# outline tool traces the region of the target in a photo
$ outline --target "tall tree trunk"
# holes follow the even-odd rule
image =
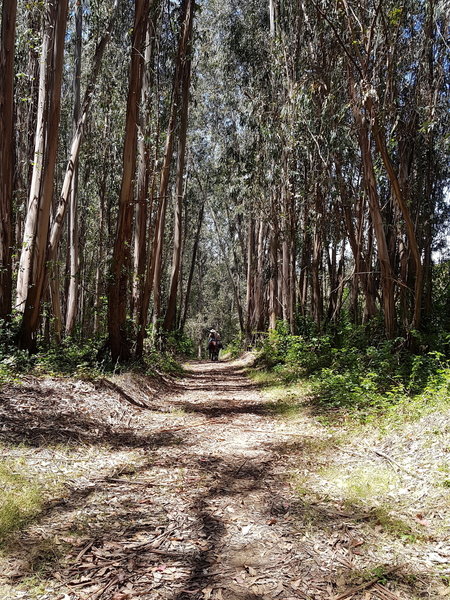
[[[14,230],[15,236],[15,247],[20,246],[23,240],[24,219],[26,215],[28,195],[31,184],[34,163],[33,159],[34,155],[37,104],[38,100],[38,86],[34,83],[39,81],[39,47],[29,43],[26,76],[27,85],[24,91],[24,96],[28,98],[27,102],[18,102],[15,107],[16,121],[16,147],[17,151],[14,188],[18,211],[15,211],[15,225]],[[37,38],[40,34],[41,28],[41,19],[37,9],[28,11],[26,23],[31,35]],[[20,260],[20,252],[16,250],[13,257],[13,272],[20,274],[19,264]]]
[[[248,347],[251,343],[254,324],[253,320],[254,316],[255,302],[255,220],[250,216],[248,224],[247,247],[247,280],[246,303],[246,324],[245,328],[246,338],[246,344]]]
[[[134,317],[139,337],[139,324],[142,312],[146,285],[146,270],[148,251],[148,228],[152,215],[154,195],[154,188],[153,181],[155,176],[150,142],[152,109],[151,104],[154,79],[154,51],[156,44],[157,14],[158,0],[155,0],[148,23],[146,39],[145,60],[141,104],[142,108],[139,131],[138,152],[138,169],[135,216],[134,243],[134,276],[131,309],[130,313]],[[158,144],[154,141],[155,152]]]
[[[355,84],[349,69],[349,88],[354,118],[358,129],[358,137],[362,158],[364,183],[367,193],[371,217],[377,244],[381,273],[381,284],[383,301],[385,332],[388,338],[392,338],[395,334],[396,324],[393,272],[386,234],[384,228],[373,161],[368,128],[368,123],[364,120],[356,97]]]
[[[111,35],[117,13],[118,5],[118,0],[116,0],[112,10],[112,15],[105,33],[102,37],[96,48],[91,72],[88,84],[83,99],[76,128],[73,135],[70,148],[69,158],[66,169],[61,192],[51,226],[47,256],[48,263],[55,260],[63,230],[64,219],[69,202],[69,196],[72,189],[73,178],[74,174],[77,170],[78,160],[88,114],[93,100],[95,88],[105,49]]]
[[[133,206],[133,188],[136,166],[137,135],[139,116],[139,105],[141,93],[144,62],[143,58],[149,8],[149,0],[135,0],[135,13],[132,40],[132,52],[127,107],[123,156],[123,170],[119,204],[118,220],[112,259],[110,280],[108,288],[108,320],[109,344],[113,361],[127,361],[130,357],[130,347],[126,324],[129,275],[131,264],[131,249]]]
[[[323,226],[324,209],[322,191],[317,187],[315,194],[315,220],[313,241],[312,248],[311,271],[311,308],[313,318],[319,328],[320,328],[323,318],[323,297],[321,281],[322,263],[323,237],[324,233]]]
[[[272,213],[270,237],[269,262],[270,266],[269,293],[269,329],[275,329],[277,320],[280,316],[279,303],[278,276],[278,258],[279,236],[278,218],[276,211],[274,198],[272,198]]]
[[[22,248],[17,279],[16,307],[19,311],[24,312],[31,277],[32,265],[39,209],[39,203],[44,166],[44,155],[46,136],[47,102],[48,75],[54,28],[52,24],[52,11],[53,5],[49,4],[46,9],[44,20],[44,29],[39,68],[39,91],[37,107],[35,142],[32,176],[23,235]]]
[[[355,267],[355,277],[360,280],[365,302],[365,312],[366,320],[372,319],[376,314],[376,294],[373,283],[373,277],[370,271],[370,266],[363,251],[361,236],[356,233],[351,210],[352,198],[343,177],[340,162],[335,160],[336,177],[341,198],[343,216],[349,243],[353,255]],[[363,211],[360,207],[360,218],[362,219],[363,215]]]
[[[210,204],[208,203],[215,229],[219,246],[224,260],[228,275],[233,292],[233,296],[238,314],[239,324],[241,333],[245,333],[244,315],[239,293],[239,286],[236,282],[233,276],[223,241],[223,237],[222,237],[214,210]]]
[[[36,334],[39,322],[41,302],[47,270],[46,255],[53,191],[58,142],[65,35],[67,22],[68,0],[61,0],[57,2],[50,2],[46,5],[44,38],[40,66],[39,95],[35,150],[35,161],[24,233],[24,240],[20,266],[21,270],[18,288],[18,297],[19,305],[23,310],[19,341],[20,346],[32,351],[36,344]]]
[[[95,282],[94,313],[94,326],[93,324],[94,335],[99,333],[100,329],[100,317],[102,288],[102,281],[101,277],[103,272],[104,250],[105,208],[106,184],[106,177],[104,174],[100,191],[99,223],[98,248],[97,259],[95,273]]]
[[[4,0],[2,6],[2,21],[0,47],[0,181],[0,320],[8,319],[10,315],[12,306],[12,267],[11,263],[12,253],[12,203],[14,168],[14,136],[13,132],[14,112],[14,48],[16,24],[17,4],[16,0]]]
[[[154,302],[153,322],[158,328],[161,312],[161,292],[162,264],[166,214],[168,199],[168,190],[174,143],[180,94],[180,84],[182,73],[182,67],[186,59],[190,37],[191,9],[192,0],[182,0],[180,19],[180,33],[173,82],[172,102],[160,181],[159,196],[159,205],[155,229],[154,252],[153,284]]]
[[[163,327],[165,331],[172,331],[175,325],[177,298],[181,259],[183,198],[185,161],[189,103],[189,96],[191,73],[191,54],[192,50],[191,46],[194,11],[194,2],[190,0],[187,10],[187,22],[185,26],[187,29],[187,46],[184,52],[183,61],[181,68],[181,95],[180,126],[178,144],[178,149],[175,196],[174,227],[174,242],[171,277],[168,304]]]
[[[414,225],[407,202],[401,187],[387,148],[385,134],[380,124],[372,101],[369,97],[366,103],[371,117],[372,129],[377,148],[382,160],[391,185],[392,194],[401,212],[405,225],[409,248],[413,258],[415,269],[415,295],[413,315],[411,325],[412,329],[419,329],[421,320],[423,281],[423,272],[420,252],[416,237]]]
[[[67,305],[65,331],[67,335],[71,335],[75,326],[78,307],[78,290],[79,282],[78,278],[79,262],[78,215],[78,168],[79,162],[77,158],[74,163],[73,168],[73,173],[70,197],[69,220],[69,237],[70,259],[69,284],[67,298]],[[82,35],[83,13],[83,4],[82,0],[77,0],[75,16],[75,62],[73,86],[74,98],[73,121],[73,133],[75,134],[77,129],[80,116],[81,106],[81,93],[80,89],[81,69]]]
[[[302,316],[306,316],[307,312],[308,288],[308,276],[310,271],[311,249],[310,220],[309,207],[308,202],[305,198],[304,202],[302,220],[303,220],[302,229],[303,234],[302,239],[302,247],[300,261],[300,270],[298,287],[299,297],[299,306]]]
[[[183,331],[186,323],[192,284],[198,249],[203,222],[205,202],[203,201],[200,207],[197,224],[197,228],[195,234],[190,267],[186,290],[185,296],[184,309],[183,314],[180,325],[180,330]]]
[[[265,258],[264,245],[267,229],[262,220],[258,220],[258,229],[256,266],[255,281],[254,313],[254,317],[253,319],[256,330],[260,332],[263,331],[265,325],[264,300],[264,260]]]

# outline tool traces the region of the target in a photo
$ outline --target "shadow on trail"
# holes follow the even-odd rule
[[[264,405],[255,403],[245,404],[238,403],[232,398],[224,398],[220,404],[205,404],[183,403],[179,405],[185,412],[190,413],[201,414],[207,417],[216,418],[222,416],[228,416],[250,414],[261,416],[268,415],[269,411]]]
[[[209,587],[223,589],[223,600],[263,600],[267,595],[233,583],[233,576],[257,558],[262,573],[274,573],[284,586],[284,597],[298,597],[300,591],[291,587],[293,581],[311,580],[313,586],[324,581],[336,593],[343,575],[350,582],[354,574],[351,568],[344,569],[334,558],[339,550],[346,556],[362,523],[374,528],[381,526],[377,513],[364,512],[356,503],[347,503],[345,509],[307,489],[297,489],[296,495],[280,473],[280,461],[293,453],[300,463],[304,458],[317,466],[327,447],[311,442],[277,443],[261,442],[262,455],[217,455],[217,448],[206,448],[203,454],[190,453],[197,438],[186,429],[182,436],[170,433],[139,435],[138,431],[121,431],[91,417],[71,414],[51,415],[42,407],[34,414],[19,410],[4,400],[0,406],[5,416],[0,437],[7,441],[23,441],[31,446],[62,442],[105,443],[114,448],[146,447],[155,451],[148,462],[128,473],[134,477],[143,473],[154,482],[171,470],[182,469],[192,478],[199,481],[198,487],[186,481],[168,488],[164,495],[150,483],[138,486],[131,481],[110,481],[123,478],[124,472],[114,473],[84,488],[73,490],[57,504],[48,505],[34,521],[40,525],[40,539],[34,530],[21,532],[18,545],[22,551],[29,549],[31,560],[17,579],[23,580],[39,568],[50,573],[62,568],[68,557],[51,550],[52,539],[77,533],[89,538],[95,547],[100,549],[108,543],[134,541],[137,532],[150,539],[170,531],[172,524],[176,529],[176,543],[166,536],[157,548],[178,554],[159,558],[144,546],[136,555],[132,570],[127,569],[129,557],[124,551],[122,563],[111,571],[111,580],[119,570],[124,579],[101,597],[106,600],[125,590],[128,581],[139,587],[139,579],[159,563],[177,568],[181,565],[188,574],[178,584],[168,580],[164,597],[173,600],[202,600],[205,596],[202,590]],[[252,414],[260,416],[273,415],[273,406],[259,402],[251,403],[226,397],[219,404],[214,398],[200,403],[179,401],[174,404],[187,412],[212,417]],[[293,549],[284,562],[272,564],[279,550],[269,545],[265,556],[266,541],[250,534],[243,539],[239,534],[243,524],[269,524],[280,542],[291,541]],[[417,583],[406,565],[389,578],[405,592],[417,593]],[[245,381],[228,364],[225,370],[216,370],[221,377],[226,369],[237,390],[249,391]],[[145,589],[136,587],[138,595],[161,599],[156,583],[149,577]],[[306,589],[303,598],[326,598],[321,589]],[[395,524],[384,521],[385,534],[398,541]],[[77,570],[76,558],[80,549],[66,548],[73,571]],[[245,515],[246,522],[230,520],[227,506]],[[212,370],[206,375],[188,374],[187,381],[201,382],[216,372]],[[86,513],[85,522],[74,523],[73,514],[81,508]],[[420,571],[420,579],[432,589],[432,576]],[[43,534],[42,522],[44,518],[52,524]],[[227,395],[229,388],[220,380],[220,387]],[[260,502],[253,511],[254,496],[259,497]],[[235,535],[235,545],[230,547],[230,535]],[[187,386],[190,394],[200,388]],[[287,473],[286,465],[282,464],[281,473]],[[174,449],[181,444],[180,452]]]
[[[69,444],[80,443],[92,445],[108,445],[115,449],[126,448],[155,448],[180,444],[180,435],[168,432],[140,434],[134,430],[128,429],[117,429],[101,420],[79,414],[69,413],[55,413],[50,410],[36,408],[32,411],[18,410],[15,405],[4,400],[0,403],[1,413],[1,420],[0,441],[17,444],[18,443],[25,444],[32,447],[43,447],[55,444]]]

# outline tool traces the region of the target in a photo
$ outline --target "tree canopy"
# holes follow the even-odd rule
[[[299,1],[175,0],[76,0],[38,2],[2,0],[0,76],[0,208],[2,219],[0,254],[0,316],[4,335],[26,350],[61,342],[64,337],[105,340],[114,361],[141,357],[148,343],[164,346],[168,336],[186,334],[200,341],[209,326],[225,331],[228,340],[237,335],[249,345],[282,320],[293,334],[313,325],[320,333],[342,322],[374,326],[386,338],[402,337],[413,344],[425,333],[448,331],[450,315],[448,279],[448,147],[449,107],[448,14],[441,0]]]

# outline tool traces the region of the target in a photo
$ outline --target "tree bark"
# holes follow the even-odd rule
[[[113,252],[110,279],[108,290],[108,320],[109,344],[113,361],[125,361],[130,359],[129,337],[127,331],[127,306],[129,275],[131,264],[131,250],[133,203],[133,190],[136,166],[137,135],[139,116],[139,104],[142,86],[144,46],[146,33],[149,8],[149,0],[135,0],[135,12],[132,43],[131,63],[127,107],[123,156],[123,170],[119,204],[118,220]]]
[[[148,23],[146,40],[145,59],[141,104],[142,108],[139,131],[138,152],[138,162],[137,193],[135,213],[134,246],[134,276],[131,309],[130,314],[134,316],[138,333],[146,287],[146,269],[148,253],[148,229],[152,216],[154,193],[153,179],[155,175],[152,163],[151,146],[149,140],[151,136],[151,125],[152,109],[151,104],[154,79],[154,51],[156,43],[157,13],[158,0],[155,0]],[[156,132],[154,145],[156,151],[157,146],[158,132]]]
[[[187,12],[187,22],[185,26],[187,29],[187,46],[184,52],[181,77],[181,95],[180,126],[178,144],[178,150],[176,180],[174,222],[174,243],[169,296],[167,309],[163,326],[165,331],[172,331],[175,326],[177,298],[181,259],[183,198],[186,145],[188,120],[190,83],[191,75],[191,52],[192,32],[194,12],[194,2],[190,0]]]
[[[180,30],[179,42],[173,81],[172,103],[168,127],[163,163],[161,173],[159,192],[159,206],[155,229],[154,252],[153,285],[154,303],[153,322],[158,329],[161,312],[161,288],[163,251],[168,195],[168,190],[176,127],[180,94],[180,84],[182,73],[182,67],[186,59],[190,36],[191,8],[192,0],[183,0],[181,8],[180,21],[181,25]]]
[[[186,290],[185,297],[183,314],[180,325],[180,330],[183,331],[186,323],[192,284],[198,249],[203,222],[205,202],[203,201],[201,204],[198,217],[196,233],[195,234],[193,247],[190,267]]]
[[[2,18],[0,49],[0,188],[0,320],[9,319],[12,307],[12,204],[14,169],[14,135],[13,131],[14,117],[14,48],[16,24],[17,6],[16,0],[4,0],[2,6]]]
[[[61,0],[57,2],[49,2],[46,7],[45,19],[46,23],[40,66],[39,96],[35,151],[35,158],[29,204],[24,233],[24,241],[21,259],[21,278],[18,288],[19,305],[24,310],[19,335],[19,343],[21,347],[33,351],[36,345],[36,334],[39,322],[41,301],[47,272],[46,255],[53,191],[58,142],[61,99],[61,91],[65,37],[68,9],[68,0]]]
[[[255,297],[254,316],[253,320],[257,331],[262,332],[265,326],[268,321],[268,317],[265,313],[264,282],[265,247],[265,240],[267,229],[262,220],[259,220],[258,225],[258,233],[256,265],[255,282]]]
[[[378,249],[378,253],[381,271],[381,284],[383,300],[384,318],[385,331],[388,338],[392,338],[395,334],[396,324],[393,271],[381,210],[378,194],[376,178],[371,149],[368,124],[363,118],[356,95],[354,82],[349,69],[349,87],[353,113],[358,131],[358,138],[362,157],[364,182],[369,202],[369,207]]]
[[[421,320],[423,281],[423,272],[420,252],[416,237],[414,224],[405,198],[389,154],[387,148],[385,135],[379,123],[377,115],[372,100],[368,97],[366,104],[371,117],[372,129],[377,149],[382,159],[390,183],[393,196],[400,210],[405,223],[409,249],[413,257],[415,268],[415,295],[413,315],[411,325],[412,329],[419,329]]]
[[[280,315],[279,305],[278,272],[278,259],[279,237],[278,217],[276,211],[274,198],[272,198],[272,213],[270,237],[269,262],[270,266],[269,293],[269,329],[275,330],[276,326],[276,322]]]
[[[246,338],[246,345],[249,346],[251,344],[253,332],[254,324],[255,296],[255,220],[250,216],[248,224],[247,247],[247,280],[246,303],[246,324],[245,328]]]
[[[76,322],[78,306],[78,287],[79,283],[78,279],[79,261],[78,210],[78,167],[79,163],[78,156],[73,165],[73,175],[70,196],[69,219],[69,237],[70,259],[69,284],[68,288],[65,330],[66,335],[71,336]],[[73,133],[75,134],[77,129],[81,110],[81,92],[80,87],[81,69],[82,36],[83,14],[83,4],[82,0],[78,0],[76,5],[75,20],[75,62],[73,86],[74,98],[73,121]]]

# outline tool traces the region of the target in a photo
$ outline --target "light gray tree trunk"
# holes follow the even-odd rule
[[[20,287],[19,303],[23,310],[19,341],[21,347],[31,350],[35,348],[44,284],[47,273],[46,256],[48,236],[53,195],[54,177],[57,153],[61,98],[61,89],[64,53],[64,48],[68,9],[68,0],[61,0],[57,2],[49,2],[46,6],[44,39],[40,67],[40,77],[35,159],[29,205],[25,228],[23,250],[22,249],[24,271]]]

